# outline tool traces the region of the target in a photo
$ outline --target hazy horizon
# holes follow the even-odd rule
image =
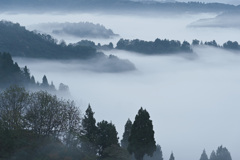
[[[49,82],[53,81],[56,86],[60,83],[64,83],[70,87],[70,91],[75,101],[81,107],[82,115],[90,102],[97,121],[105,120],[110,121],[115,124],[118,132],[119,140],[121,140],[125,123],[129,117],[133,121],[136,114],[140,107],[146,108],[150,114],[154,126],[156,142],[162,147],[164,159],[168,159],[172,151],[177,159],[184,159],[188,160],[199,159],[204,148],[208,155],[220,145],[226,146],[229,150],[234,160],[240,159],[240,155],[238,149],[240,146],[238,139],[240,132],[239,125],[240,118],[238,114],[240,111],[239,107],[240,77],[239,73],[240,67],[239,63],[240,59],[239,52],[235,53],[220,49],[209,47],[197,47],[193,49],[196,56],[183,55],[146,56],[130,52],[117,50],[105,51],[103,52],[108,55],[113,54],[123,59],[127,59],[134,63],[137,69],[134,71],[118,73],[102,73],[85,70],[80,61],[35,60],[24,58],[13,58],[22,67],[27,65],[35,79],[40,82],[44,74],[48,77]],[[201,19],[210,18],[215,18],[218,14],[188,14],[165,17],[164,15],[146,16],[136,16],[95,14],[49,14],[1,14],[1,19],[17,22],[29,29],[34,30],[33,24],[56,22],[60,23],[71,22],[89,22],[103,25],[121,37],[110,39],[89,39],[96,43],[107,44],[112,41],[115,45],[120,38],[129,39],[140,39],[148,41],[153,41],[157,38],[183,41],[186,40],[190,42],[194,39],[198,39],[204,41],[210,41],[215,40],[221,45],[229,40],[240,42],[240,30],[236,28],[225,28],[217,27],[207,28],[189,27],[190,24]],[[67,36],[54,36],[59,40],[63,39],[68,43],[73,43],[83,39]]]

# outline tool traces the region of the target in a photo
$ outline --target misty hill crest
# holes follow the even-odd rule
[[[0,52],[5,52],[9,53],[13,56],[22,57],[34,58],[53,59],[58,59],[67,60],[65,59],[84,60],[80,62],[88,65],[87,69],[95,71],[108,72],[119,72],[133,70],[136,68],[131,62],[126,60],[122,60],[116,57],[112,58],[111,56],[107,56],[101,52],[97,52],[97,49],[95,47],[84,45],[79,45],[71,44],[67,45],[64,43],[57,44],[57,40],[56,40],[49,35],[32,32],[27,30],[19,24],[6,21],[0,21]],[[89,61],[83,62],[86,60],[91,60]]]
[[[42,58],[51,58],[58,59],[75,58],[86,59],[98,56],[102,56],[104,54],[96,52],[96,49],[89,47],[85,46],[77,47],[61,45],[58,45],[56,40],[54,39],[49,35],[41,34],[32,32],[25,29],[26,28],[19,25],[21,24],[4,21],[0,21],[0,51],[3,52],[8,52],[13,56],[27,57]]]
[[[36,29],[41,31],[42,30],[47,31],[47,33],[48,33],[61,36],[64,35],[82,38],[94,38],[109,39],[118,36],[118,35],[114,33],[111,29],[108,29],[104,26],[99,24],[95,24],[90,22],[84,22],[72,23],[68,22],[62,23],[55,23],[51,22],[53,23],[42,23],[34,25],[32,25],[33,28],[37,28]]]

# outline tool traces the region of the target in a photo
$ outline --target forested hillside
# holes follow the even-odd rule
[[[103,56],[103,53],[97,52],[95,48],[90,47],[86,46],[78,46],[58,44],[56,40],[49,35],[35,33],[27,30],[23,27],[18,24],[13,23],[5,21],[0,21],[0,52],[9,52],[12,56],[31,57],[40,58],[63,59],[72,59],[76,58],[81,59],[86,59],[93,58],[99,56]]]
[[[10,54],[8,53],[0,53],[0,91],[11,86],[17,85],[20,86],[28,88],[26,89],[35,90],[46,90],[53,93],[54,92],[55,94],[57,90],[55,87],[53,83],[53,81],[50,85],[47,78],[44,74],[41,84],[40,82],[36,82],[34,76],[30,74],[30,70],[29,70],[26,65],[24,68],[20,68],[18,64],[12,60],[12,58]],[[59,86],[58,90],[62,92],[63,93],[68,93],[69,91],[68,86],[61,83]]]

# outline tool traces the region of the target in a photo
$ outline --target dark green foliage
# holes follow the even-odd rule
[[[200,41],[196,39],[192,41],[192,45],[200,45]]]
[[[97,124],[98,130],[97,135],[97,139],[98,155],[99,153],[100,157],[104,157],[104,150],[107,148],[113,146],[111,145],[115,145],[119,146],[118,141],[117,132],[115,127],[112,123],[108,123],[108,122],[104,120],[98,123]]]
[[[76,155],[80,156],[79,151],[75,152],[79,143],[76,145],[76,140],[80,131],[80,112],[73,102],[61,100],[43,91],[31,93],[27,92],[24,88],[16,87],[12,87],[0,93],[0,158],[10,158],[11,155],[14,160],[14,157],[21,159],[34,159],[34,155],[38,155],[39,157],[46,156],[50,156],[48,159],[52,159],[50,154],[54,154],[58,151],[56,159],[60,159],[61,155],[67,155],[70,150],[65,147],[72,148],[75,146],[73,150]],[[59,148],[55,150],[45,150],[46,145],[50,145],[55,145],[50,149]],[[47,143],[42,144],[45,138],[48,138]],[[39,150],[45,149],[39,153]],[[72,135],[70,139],[68,135]],[[60,145],[60,148],[56,147]],[[62,151],[58,150],[62,148]]]
[[[172,152],[169,159],[170,160],[175,160],[174,154]]]
[[[132,126],[131,134],[129,138],[129,141],[128,150],[132,155],[132,152],[137,160],[142,160],[145,154],[152,156],[154,152],[156,149],[156,144],[154,136],[154,132],[152,122],[150,119],[150,116],[148,112],[142,108],[141,108],[135,118],[135,120]]]
[[[18,64],[13,62],[11,55],[7,53],[0,53],[0,88],[9,86],[15,84],[22,85],[30,80],[27,74],[29,73],[27,69],[26,71],[27,67],[23,72],[21,69],[18,65]]]
[[[234,41],[236,42],[229,41],[225,43],[224,42],[223,47],[226,49],[239,50],[240,48],[240,44],[239,46],[238,42]]]
[[[120,39],[117,44],[117,49],[121,49],[124,50],[137,52],[145,54],[165,54],[172,53],[185,52],[189,52],[191,53],[192,51],[189,43],[185,41],[181,44],[181,42],[179,41],[169,40],[163,39],[165,40],[156,39],[154,42],[150,41],[145,41],[136,39],[134,40],[128,40]]]
[[[218,47],[219,46],[214,39],[213,41],[207,42],[205,42],[205,45],[213,46],[214,47]]]
[[[0,159],[9,160],[7,159],[18,160],[45,160],[43,159],[50,160],[64,160],[68,159],[75,160],[83,159],[84,155],[84,154],[80,149],[74,148],[69,148],[59,141],[50,137],[43,137],[39,136],[27,131],[15,132],[17,131],[8,130],[4,135],[6,136],[0,139],[4,141],[4,146],[1,151],[1,145],[0,150]]]
[[[232,160],[230,153],[226,147],[221,146],[219,147],[218,148],[216,152],[216,159],[219,160]]]
[[[97,53],[95,48],[89,46],[59,45],[57,44],[55,39],[54,39],[49,35],[38,34],[27,30],[23,27],[18,24],[10,23],[12,22],[1,21],[0,24],[0,42],[1,40],[0,48],[0,52],[7,52],[11,53],[12,56],[31,57],[42,58],[61,59],[70,58],[78,58],[83,59],[92,58],[98,56],[103,56],[103,54],[101,53]]]
[[[202,154],[201,155],[200,160],[208,160],[208,157],[206,153],[205,149],[204,149]]]
[[[30,99],[29,98],[29,93],[23,88],[12,86],[0,94],[0,118],[1,124],[4,129],[11,130],[21,130],[25,128],[26,126],[26,122],[25,115],[26,117],[27,108],[26,108],[29,103]]]
[[[221,146],[217,148],[216,152],[214,151],[213,150],[210,156],[209,160],[232,160],[230,153],[226,147]]]
[[[121,147],[125,149],[127,149],[129,143],[128,140],[130,136],[131,133],[132,123],[130,119],[129,118],[125,125],[125,129],[123,135],[123,137],[121,141]]]
[[[211,155],[210,156],[209,160],[217,160],[217,159],[215,151],[212,151]]]
[[[157,145],[156,150],[153,154],[153,156],[151,157],[146,155],[144,156],[144,160],[163,160],[163,154],[161,148],[161,146],[159,145]]]
[[[10,54],[6,53],[0,53],[0,89],[4,89],[12,85],[16,85],[24,87],[28,89],[43,90],[49,91],[53,93],[57,92],[56,91],[56,89],[53,83],[53,82],[49,85],[47,78],[44,74],[42,81],[42,82],[40,85],[38,82],[36,83],[34,76],[31,76],[30,71],[26,65],[24,68],[20,68],[17,63],[14,63]],[[64,93],[68,93],[69,91],[68,86],[65,85],[61,83],[59,89],[61,89],[60,91]]]
[[[47,87],[45,88],[49,87],[49,84],[46,76],[44,75],[42,79],[42,83],[41,86],[43,87]]]
[[[184,41],[181,46],[181,50],[184,52],[192,52],[191,47],[189,42],[185,41]]]
[[[132,160],[130,155],[127,150],[126,150],[122,148],[118,145],[113,145],[111,146],[106,148],[103,153],[104,156],[100,159],[105,160]]]
[[[98,50],[109,50],[113,49],[113,45],[111,41],[108,45],[101,45],[99,42],[97,45],[92,41],[86,40],[82,40],[74,44],[71,45],[78,46],[83,46],[90,47],[94,48]]]
[[[94,117],[94,113],[91,108],[90,103],[85,113],[84,117],[82,121],[83,130],[83,134],[82,138],[83,144],[82,143],[83,148],[88,154],[96,156],[97,150],[97,135],[98,129],[96,125],[96,121]]]
[[[237,51],[240,50],[240,46],[238,42],[236,41],[232,42],[234,41],[229,41],[225,42],[222,46],[218,44],[217,43],[214,39],[213,41],[207,42],[204,43],[205,46],[206,45],[214,47],[221,48],[229,50],[233,50]],[[192,45],[195,46],[203,45],[203,43],[201,42],[200,44],[200,41],[195,39],[195,40],[192,41]]]

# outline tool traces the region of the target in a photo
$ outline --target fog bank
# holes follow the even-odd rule
[[[137,69],[136,71],[115,74],[111,73],[99,73],[83,70],[79,70],[79,63],[64,63],[56,61],[30,61],[26,59],[15,59],[21,66],[26,65],[31,69],[31,73],[36,76],[37,81],[41,81],[41,77],[46,74],[49,80],[57,84],[61,82],[69,85],[72,95],[76,101],[81,107],[82,112],[84,112],[89,102],[94,110],[97,121],[105,120],[112,121],[116,126],[121,140],[124,127],[124,125],[129,117],[133,121],[138,110],[141,106],[149,111],[154,125],[155,135],[157,143],[161,145],[164,155],[164,159],[168,159],[172,150],[177,159],[199,159],[203,149],[205,148],[208,155],[220,145],[226,146],[231,153],[232,158],[236,160],[240,158],[238,150],[240,146],[238,139],[240,133],[239,124],[240,119],[239,116],[240,109],[238,105],[240,102],[238,95],[240,94],[240,77],[239,73],[240,67],[239,63],[240,59],[240,55],[219,49],[209,47],[195,48],[194,49],[198,56],[194,59],[190,59],[185,56],[141,56],[134,53],[119,51],[118,50],[107,52],[105,54],[113,54],[124,59],[128,59],[134,63]]]
[[[127,16],[115,15],[93,14],[34,14],[30,15],[26,14],[1,14],[1,18],[14,22],[19,22],[21,25],[28,26],[25,28],[34,30],[35,28],[29,27],[34,24],[55,22],[62,23],[68,22],[71,23],[80,22],[78,21],[87,22],[85,21],[91,22],[95,24],[101,24],[108,28],[112,29],[116,33],[120,35],[120,37],[105,40],[96,38],[88,38],[98,44],[98,43],[105,44],[109,44],[109,42],[113,42],[115,45],[120,38],[129,39],[140,39],[148,41],[152,41],[157,38],[164,39],[170,39],[183,41],[186,40],[190,42],[194,39],[198,39],[204,41],[212,41],[214,38],[220,45],[229,40],[236,41],[240,41],[240,29],[218,28],[200,28],[186,27],[190,24],[199,20],[199,19],[214,18],[218,15],[214,14],[204,14],[188,15],[190,14],[170,16],[169,17],[158,15],[148,17],[142,16]],[[86,38],[78,38],[70,36],[57,36],[52,34],[54,38],[60,40],[64,39],[68,43],[75,43]]]

